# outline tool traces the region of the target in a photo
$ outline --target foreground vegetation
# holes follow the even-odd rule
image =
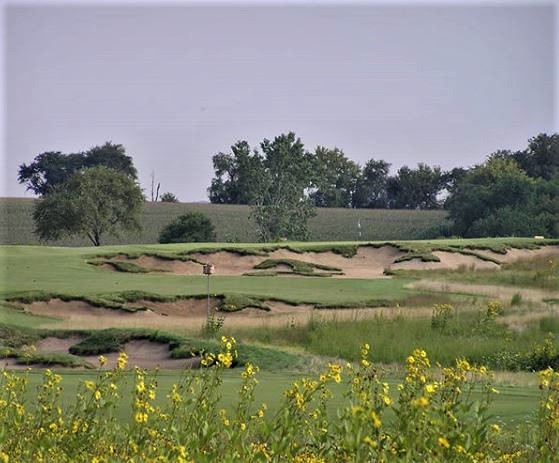
[[[121,353],[116,368],[81,383],[73,401],[62,402],[62,376],[47,370],[35,398],[26,402],[29,377],[2,371],[0,382],[0,457],[3,462],[49,461],[66,462],[175,461],[179,462],[242,461],[312,462],[367,461],[487,461],[554,461],[559,443],[559,374],[550,369],[540,372],[541,400],[529,433],[524,428],[509,427],[490,415],[490,406],[496,391],[486,368],[458,359],[453,367],[434,370],[425,351],[416,348],[406,359],[404,380],[392,389],[369,360],[369,345],[362,346],[359,363],[342,365],[332,363],[318,375],[296,380],[286,389],[275,414],[268,413],[268,405],[255,402],[257,367],[247,363],[242,373],[238,396],[230,408],[221,408],[220,393],[224,369],[230,367],[236,355],[235,339],[222,337],[220,353],[203,358],[203,363],[215,365],[196,374],[187,373],[166,392],[158,386],[157,375],[136,369],[131,399],[124,384],[127,356]],[[329,404],[334,396],[333,389],[342,395],[335,419],[329,412]],[[124,418],[119,415],[119,406],[131,400],[131,409]],[[101,366],[106,359],[99,357]]]

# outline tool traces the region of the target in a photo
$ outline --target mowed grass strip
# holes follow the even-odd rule
[[[336,208],[317,208],[317,215],[309,221],[310,239],[314,241],[349,240],[396,240],[421,238],[427,230],[440,224],[446,217],[446,211],[384,210]],[[224,205],[200,203],[154,203],[146,202],[142,220],[143,228],[142,233],[123,236],[119,238],[105,237],[107,244],[156,243],[163,227],[180,215],[188,211],[200,212],[208,216],[215,226],[218,242],[255,242],[257,237],[255,226],[249,219],[250,207],[241,205]],[[32,217],[34,199],[19,198],[0,198],[0,244],[41,244],[33,232],[34,228]],[[73,237],[46,243],[50,245],[67,246],[86,246],[90,244],[87,239]]]

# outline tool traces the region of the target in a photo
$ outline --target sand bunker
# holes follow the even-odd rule
[[[158,343],[145,340],[133,340],[125,344],[123,351],[127,353],[128,357],[128,368],[138,367],[148,369],[154,369],[154,368],[175,370],[176,369],[188,369],[200,367],[200,357],[194,357],[186,359],[175,359],[171,358],[168,344]],[[115,368],[119,353],[103,354],[107,359],[107,364],[102,368],[109,369]],[[83,356],[82,358],[94,365],[98,365],[98,356]]]
[[[393,246],[384,246],[377,248],[370,246],[360,246],[355,256],[348,258],[332,252],[308,252],[300,253],[284,248],[270,252],[268,256],[242,255],[227,251],[220,251],[210,254],[195,253],[190,256],[194,261],[187,262],[167,260],[146,255],[136,259],[129,259],[124,256],[115,257],[114,260],[127,261],[152,271],[162,271],[184,275],[202,275],[202,263],[212,263],[215,267],[215,274],[225,276],[276,272],[282,276],[297,276],[290,267],[283,264],[271,269],[259,271],[253,267],[268,259],[289,259],[341,269],[342,275],[333,274],[332,278],[383,278],[385,269],[430,270],[468,268],[474,270],[499,269],[500,264],[474,256],[457,252],[436,251],[432,253],[439,258],[441,262],[424,262],[418,259],[397,263],[393,262],[406,254]],[[509,249],[506,254],[500,254],[490,251],[474,251],[481,256],[491,258],[503,264],[517,260],[543,256],[559,257],[559,246],[545,246],[537,250],[519,249]],[[317,269],[316,273],[324,273],[325,271]]]
[[[439,258],[440,262],[424,262],[419,259],[414,259],[409,261],[401,262],[391,265],[390,268],[394,270],[398,269],[409,270],[428,270],[445,269],[452,270],[462,268],[466,268],[475,270],[497,269],[501,267],[493,262],[480,259],[475,256],[457,253],[440,251],[435,251],[432,254]]]
[[[230,251],[220,251],[210,254],[193,254],[189,256],[198,262],[172,261],[146,255],[136,259],[129,259],[124,256],[119,256],[112,259],[116,260],[130,262],[152,271],[164,271],[184,275],[202,275],[202,265],[196,262],[215,264],[215,275],[222,275],[227,276],[258,272],[254,267],[268,259],[290,259],[342,269],[343,275],[332,275],[341,278],[382,278],[384,270],[398,257],[403,253],[393,246],[385,246],[378,248],[361,246],[354,257],[348,258],[332,252],[311,252],[299,253],[286,249],[279,249],[272,252],[267,256],[240,255]],[[279,266],[266,271],[277,271],[284,275],[288,275],[292,271],[291,267],[281,264]],[[325,271],[317,269],[317,274]]]
[[[200,357],[196,357],[181,359],[175,359],[171,358],[168,344],[154,342],[146,340],[135,340],[127,342],[124,346],[122,350],[128,354],[128,368],[132,368],[136,367],[148,369],[160,368],[161,369],[188,369],[200,367]],[[36,342],[35,347],[38,352],[45,353],[69,354],[70,347],[80,342],[84,338],[75,337],[64,338],[48,337]],[[0,367],[4,367],[12,369],[23,369],[29,366],[16,363],[16,359],[9,358],[7,359],[0,359]],[[120,353],[108,353],[103,355],[107,358],[107,364],[102,367],[104,369],[111,369],[115,367]],[[96,354],[91,356],[77,356],[94,366],[99,366],[98,357]],[[34,368],[39,368],[48,367],[48,366],[36,364],[30,366]]]

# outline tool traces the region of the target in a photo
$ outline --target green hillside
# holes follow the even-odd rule
[[[318,208],[316,217],[310,220],[310,241],[397,240],[408,240],[422,238],[425,231],[441,223],[447,214],[443,211],[386,210],[330,208]],[[143,218],[143,231],[137,235],[131,234],[120,238],[106,237],[106,244],[147,244],[156,243],[161,229],[174,218],[187,211],[197,211],[206,214],[212,221],[216,228],[218,242],[256,242],[256,234],[254,226],[249,219],[250,208],[240,205],[221,205],[201,203],[148,203],[145,206]],[[0,198],[0,244],[43,244],[63,246],[89,246],[89,241],[77,237],[41,243],[33,232],[34,227],[32,216],[34,199],[12,198]],[[358,221],[362,227],[358,229]]]

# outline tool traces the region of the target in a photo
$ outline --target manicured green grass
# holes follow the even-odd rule
[[[48,317],[35,315],[18,310],[5,305],[0,300],[0,323],[6,323],[8,322],[13,325],[32,328],[38,327],[50,323],[57,323],[59,320]]]
[[[167,274],[138,274],[108,271],[86,263],[92,252],[99,252],[93,248],[64,248],[42,247],[5,246],[0,248],[0,255],[5,265],[6,275],[1,281],[0,296],[14,295],[19,292],[38,291],[60,293],[70,296],[95,296],[139,289],[164,296],[199,295],[206,293],[206,278],[202,276],[182,276]],[[247,296],[284,300],[297,303],[338,304],[366,304],[381,300],[398,301],[414,293],[405,289],[406,279],[382,280],[332,279],[259,277],[234,277],[212,276],[210,289],[213,294],[243,294]],[[131,246],[124,249],[134,252],[153,249],[170,251],[194,249],[194,246],[179,245],[161,246]],[[105,251],[117,251],[115,247],[108,247]]]
[[[310,220],[310,239],[317,241],[346,240],[383,240],[414,239],[421,238],[427,230],[440,224],[446,216],[446,211],[379,210],[365,209],[319,208],[316,216]],[[223,205],[196,203],[152,203],[146,202],[142,221],[143,229],[141,233],[120,237],[122,238],[107,237],[106,242],[110,244],[157,243],[159,234],[163,227],[180,215],[188,211],[201,212],[208,216],[216,227],[217,241],[228,242],[254,242],[257,236],[255,226],[249,219],[250,208],[240,205]],[[33,233],[34,226],[32,221],[33,199],[13,198],[0,198],[0,244],[40,244],[38,239]],[[47,243],[51,245],[68,246],[85,246],[90,244],[86,239],[75,237]],[[357,226],[359,220],[361,228]]]

